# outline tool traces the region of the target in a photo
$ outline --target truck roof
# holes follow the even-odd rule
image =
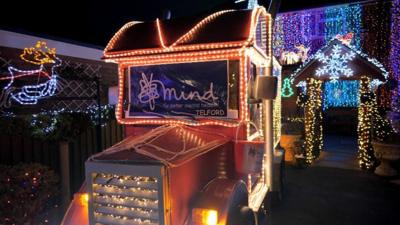
[[[194,51],[210,49],[241,47],[251,42],[254,36],[254,29],[260,16],[266,17],[266,23],[270,21],[270,16],[263,7],[258,7],[252,10],[225,10],[217,12],[207,16],[198,16],[186,18],[179,18],[167,20],[158,20],[146,22],[141,22],[133,21],[126,24],[115,34],[108,44],[104,51],[104,57],[105,59],[162,53],[189,51]]]

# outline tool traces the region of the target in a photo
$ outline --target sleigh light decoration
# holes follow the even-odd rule
[[[114,35],[104,52],[104,60],[119,64],[119,97],[116,113],[118,122],[125,125],[126,139],[101,153],[93,156],[86,162],[86,187],[81,190],[89,195],[87,206],[79,204],[82,194],[77,194],[63,220],[63,224],[159,224],[176,225],[193,224],[224,225],[244,224],[255,218],[253,212],[258,212],[269,189],[265,177],[265,153],[261,139],[265,123],[273,123],[278,135],[267,141],[275,143],[279,142],[280,93],[274,101],[274,116],[264,116],[261,100],[255,98],[258,92],[275,98],[277,88],[277,79],[267,79],[258,88],[259,77],[265,77],[272,64],[271,33],[271,17],[262,6],[251,10],[227,10],[218,12],[202,18],[191,18],[127,23]],[[274,59],[274,72],[279,79],[280,66]],[[249,149],[242,144],[252,142]]]
[[[54,95],[57,89],[57,84],[58,76],[56,73],[55,69],[60,66],[62,61],[56,55],[56,48],[48,48],[46,42],[38,41],[34,47],[26,48],[20,56],[21,60],[25,61],[34,67],[38,67],[37,69],[25,70],[19,69],[11,66],[7,68],[9,73],[7,76],[0,77],[0,81],[5,82],[0,99],[0,107],[10,107],[12,100],[23,105],[30,105],[37,104],[40,99],[52,96]]]

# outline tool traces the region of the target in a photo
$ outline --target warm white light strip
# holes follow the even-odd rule
[[[179,38],[176,42],[171,45],[171,47],[173,47],[179,44],[187,42],[194,36],[196,32],[200,29],[206,24],[210,22],[219,16],[229,12],[235,11],[233,10],[224,10],[212,14],[208,16],[195,25],[191,30]]]
[[[128,29],[136,24],[140,23],[142,22],[135,21],[131,21],[133,22],[129,22],[122,27],[111,39],[107,45],[103,52],[104,55],[106,55],[106,54],[110,49],[114,47],[116,41],[118,41],[120,35],[126,31]]]
[[[164,40],[161,28],[160,22],[158,18],[157,18],[156,23],[157,25],[157,29],[160,43],[163,48],[167,48],[164,43]]]

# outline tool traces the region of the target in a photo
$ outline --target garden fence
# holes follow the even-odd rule
[[[54,141],[43,140],[26,136],[0,135],[0,164],[11,165],[15,165],[21,163],[39,163],[48,166],[58,174],[60,174],[61,166],[60,158],[59,143]],[[68,143],[69,151],[69,159],[70,189],[72,193],[76,192],[80,187],[84,179],[84,164],[88,157],[98,152],[97,141],[96,128],[90,128]],[[103,150],[122,140],[124,136],[123,126],[119,125],[115,120],[110,121],[101,128],[101,144],[100,149]]]

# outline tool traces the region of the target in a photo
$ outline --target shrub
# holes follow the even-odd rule
[[[19,224],[32,224],[36,215],[43,209],[46,204],[57,192],[58,176],[47,167],[37,164],[21,164],[14,166],[8,166],[0,165],[0,224],[4,225]]]
[[[373,116],[372,137],[375,141],[387,143],[394,143],[398,144],[400,143],[400,139],[399,134],[396,133],[392,126],[392,125],[386,117],[381,116],[380,112],[376,111],[373,115]]]
[[[0,126],[1,128],[0,132],[1,134],[12,135],[29,135],[31,128],[28,120],[19,118],[17,117],[9,116],[5,117],[0,115]]]

